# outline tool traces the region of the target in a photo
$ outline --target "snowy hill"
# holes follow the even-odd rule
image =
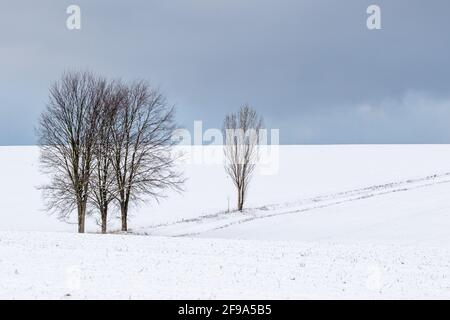
[[[0,187],[0,298],[190,298],[450,298],[450,267],[450,145],[433,145],[363,146],[281,146],[279,157],[279,171],[272,175],[256,174],[251,186],[247,208],[243,213],[227,212],[228,196],[233,207],[235,200],[231,182],[226,177],[221,164],[183,163],[188,180],[184,194],[170,194],[161,204],[151,203],[135,209],[130,225],[134,235],[75,235],[76,226],[62,222],[42,211],[44,202],[37,187],[47,179],[39,172],[37,147],[0,147],[0,175],[4,181]],[[95,219],[90,219],[89,232],[99,231]],[[118,224],[112,219],[112,229]]]
[[[257,240],[326,241],[351,243],[386,244],[420,244],[441,245],[450,242],[450,174],[442,174],[391,183],[309,198],[295,202],[276,205],[270,205],[249,209],[243,213],[222,213],[171,223],[136,229],[138,233],[169,236],[198,236],[204,238],[246,239]]]

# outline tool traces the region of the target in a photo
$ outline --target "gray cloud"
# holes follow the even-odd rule
[[[35,142],[34,127],[47,98],[48,86],[66,69],[90,69],[112,77],[148,79],[161,87],[178,107],[178,120],[189,128],[195,120],[203,120],[206,126],[219,128],[224,114],[237,108],[242,102],[249,102],[262,112],[269,127],[280,128],[282,143],[450,143],[450,130],[446,124],[450,112],[449,75],[450,44],[447,39],[450,28],[450,2],[443,0],[424,1],[416,0],[377,1],[355,0],[342,1],[324,0],[243,0],[93,1],[20,1],[1,1],[0,20],[0,144],[31,144]],[[72,3],[80,4],[82,11],[82,31],[68,31],[65,27],[65,8]],[[382,31],[369,31],[365,26],[367,6],[375,2],[382,7]]]

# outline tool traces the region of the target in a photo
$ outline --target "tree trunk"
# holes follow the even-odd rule
[[[238,192],[237,206],[237,210],[240,211],[240,191],[238,187],[237,194]]]
[[[127,224],[127,208],[125,204],[123,203],[121,203],[121,214],[122,230],[123,232],[127,232],[128,231]]]
[[[87,198],[83,198],[82,196],[80,201],[79,199],[77,204],[78,216],[78,233],[85,233],[85,224],[86,212],[87,202]]]
[[[240,199],[241,199],[240,210],[242,213],[244,204],[245,196],[245,190],[243,186],[241,189],[241,195]]]
[[[84,233],[85,231],[85,210],[84,210],[82,205],[80,203],[78,206],[78,233]]]
[[[238,211],[242,211],[243,207],[242,209],[242,193],[241,188],[238,188],[238,201],[237,208],[238,206]]]
[[[101,230],[102,234],[106,234],[107,232],[107,208],[103,208],[101,214]]]
[[[107,232],[107,228],[106,219],[102,219],[102,223],[101,227],[102,231],[101,229],[102,234],[106,234]]]
[[[106,188],[102,188],[100,191],[101,195],[100,214],[101,212],[101,222],[102,234],[106,234],[107,232],[107,224],[108,208],[107,193]],[[106,181],[103,181],[103,185],[106,185]],[[106,178],[106,173],[104,175]]]

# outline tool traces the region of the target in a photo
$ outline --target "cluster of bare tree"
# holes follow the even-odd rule
[[[110,81],[88,72],[65,73],[62,78],[51,87],[49,102],[41,117],[38,129],[41,151],[41,162],[43,169],[50,177],[49,183],[42,187],[49,209],[58,212],[61,218],[66,218],[75,211],[78,219],[78,230],[81,234],[85,229],[86,216],[94,212],[99,212],[102,232],[106,233],[110,208],[115,208],[121,215],[122,231],[128,231],[129,205],[151,197],[159,199],[167,188],[180,190],[184,181],[181,173],[176,170],[175,161],[171,148],[173,144],[171,138],[172,132],[175,128],[173,107],[169,106],[164,96],[145,82],[138,82],[127,84],[120,81]]]

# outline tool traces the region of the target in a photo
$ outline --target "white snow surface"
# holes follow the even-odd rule
[[[281,146],[279,152],[279,171],[271,175],[263,175],[257,170],[251,185],[246,209],[243,213],[227,212],[228,200],[233,208],[235,200],[232,183],[225,175],[222,164],[181,163],[188,179],[183,194],[170,192],[161,203],[151,201],[133,210],[130,222],[131,234],[95,235],[99,228],[94,217],[90,219],[88,230],[91,234],[77,235],[76,226],[62,221],[44,211],[43,199],[37,187],[47,180],[39,170],[37,147],[0,147],[0,195],[0,298],[9,299],[29,298],[34,299],[154,299],[198,299],[257,299],[373,298],[378,299],[403,298],[450,298],[450,145],[342,145],[337,146]],[[118,230],[118,220],[112,217],[110,225],[113,232]],[[218,147],[195,147],[202,150],[211,150]]]

